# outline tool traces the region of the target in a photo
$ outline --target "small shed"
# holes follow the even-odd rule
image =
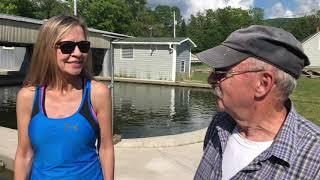
[[[191,39],[186,37],[166,38],[165,37],[159,38],[145,38],[137,37],[135,38],[129,38],[112,42],[113,46],[114,62],[114,77],[132,78],[144,80],[153,80],[176,81],[177,76],[190,76],[191,66],[191,48],[197,46]]]
[[[200,61],[198,57],[194,54],[191,54],[191,63],[197,64],[198,63],[202,63],[202,61]]]
[[[309,64],[308,68],[320,68],[320,32],[318,32],[308,37],[304,40],[302,41],[302,45],[305,53],[309,58],[310,62],[310,66]]]

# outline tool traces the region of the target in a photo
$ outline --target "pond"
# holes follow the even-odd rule
[[[148,137],[175,134],[192,131],[207,127],[211,120],[212,115],[214,112],[213,96],[210,89],[184,87],[157,85],[126,83],[115,82],[114,87],[114,133],[122,135],[123,138],[131,138]],[[16,93],[20,87],[16,86],[12,86],[10,87],[0,87],[0,117],[0,126],[16,129],[17,127],[16,121],[15,106]]]

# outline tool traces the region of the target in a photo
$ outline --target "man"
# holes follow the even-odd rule
[[[212,85],[217,103],[216,105],[218,112],[214,117],[207,131],[204,142],[204,153],[194,178],[195,180],[232,179],[314,179],[320,179],[320,128],[304,118],[296,112],[289,97],[294,88],[303,68],[310,64],[308,58],[303,52],[300,42],[295,39],[293,35],[281,29],[263,26],[254,25],[247,28],[235,31],[220,45],[202,52],[197,55],[199,59],[215,69],[208,78],[208,83]]]

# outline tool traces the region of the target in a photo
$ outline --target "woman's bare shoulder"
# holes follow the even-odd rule
[[[33,86],[29,86],[27,87],[23,87],[18,91],[17,96],[17,100],[22,100],[24,101],[33,100],[34,95],[35,91],[36,88]]]
[[[110,90],[107,83],[101,82],[94,80],[92,80],[91,83],[91,90],[93,95],[97,95],[99,96],[104,95],[104,96],[108,94],[109,94]]]

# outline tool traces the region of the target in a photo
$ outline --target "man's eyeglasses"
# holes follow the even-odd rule
[[[70,54],[74,51],[76,46],[78,46],[78,47],[80,51],[80,52],[84,53],[88,53],[88,52],[90,49],[90,42],[88,41],[81,41],[77,42],[71,41],[60,41],[62,42],[58,42],[55,46],[56,48],[60,48],[61,52],[64,54]]]
[[[236,71],[216,71],[212,72],[208,78],[208,82],[209,84],[213,84],[219,82],[220,82],[228,78],[230,78],[236,75],[252,72],[256,72],[265,71],[262,69],[257,69],[255,70]]]

